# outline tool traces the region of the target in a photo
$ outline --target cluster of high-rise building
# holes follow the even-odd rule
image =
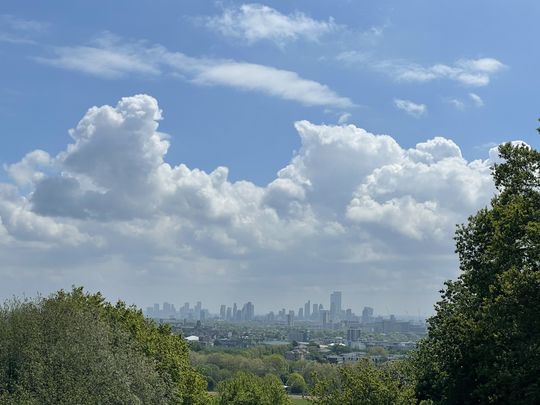
[[[351,309],[342,309],[342,291],[335,291],[330,294],[330,303],[329,308],[325,308],[321,303],[313,303],[309,300],[301,307],[296,311],[283,308],[277,312],[272,311],[268,314],[259,316],[258,319],[271,322],[276,321],[285,322],[291,326],[295,321],[309,321],[324,324],[337,323],[341,321],[361,321],[365,323],[369,322],[373,315],[373,309],[365,306],[361,317],[356,316]],[[202,304],[199,300],[192,308],[188,302],[176,310],[175,305],[166,302],[161,306],[155,303],[153,307],[147,307],[146,314],[149,317],[159,319],[181,319],[194,320],[219,319],[232,322],[249,321],[256,320],[254,305],[252,302],[247,302],[241,307],[234,303],[231,307],[224,304],[220,306],[218,314],[212,314],[206,309],[202,308]]]
[[[328,309],[324,308],[323,304],[313,303],[309,300],[301,307],[296,311],[292,310],[286,311],[283,307],[277,314],[272,311],[266,315],[266,320],[271,321],[286,321],[289,325],[296,321],[311,321],[323,324],[338,323],[342,321],[354,321],[367,323],[373,319],[373,308],[365,306],[361,317],[355,315],[351,308],[343,309],[342,304],[342,291],[333,291],[330,296],[330,305]]]
[[[199,300],[193,307],[190,307],[190,303],[186,302],[183,306],[178,309],[176,309],[174,304],[164,302],[161,308],[159,304],[154,304],[153,306],[146,309],[146,316],[158,319],[179,319],[202,320],[210,318],[209,310],[202,308],[202,304]]]
[[[190,307],[190,303],[187,302],[177,310],[174,305],[167,302],[164,302],[162,306],[156,303],[153,306],[146,309],[146,316],[157,319],[181,319],[201,321],[217,317],[210,313],[208,309],[202,308],[202,304],[199,300],[194,307]],[[228,307],[225,305],[221,305],[219,315],[220,319],[231,321],[249,321],[254,320],[255,316],[253,303],[247,302],[240,309],[235,302],[232,307]]]
[[[303,327],[328,328],[333,329],[343,327],[349,328],[347,339],[349,343],[359,341],[361,333],[424,332],[425,324],[416,323],[408,321],[397,320],[392,314],[388,319],[381,316],[375,317],[373,307],[364,307],[360,315],[356,315],[350,308],[344,309],[342,303],[342,291],[335,291],[330,294],[329,307],[325,308],[321,303],[313,303],[309,300],[296,310],[282,308],[276,312],[272,311],[264,315],[256,316],[253,302],[247,302],[240,307],[236,302],[231,306],[221,304],[218,313],[211,313],[203,307],[199,300],[193,307],[187,302],[177,310],[173,304],[165,302],[161,307],[158,303],[146,309],[146,315],[152,318],[164,320],[172,319],[192,321],[218,320],[230,322],[246,322],[255,321],[272,324],[276,323],[288,326],[293,330]]]
[[[250,321],[255,319],[254,306],[252,302],[246,302],[241,309],[237,305],[235,302],[232,307],[228,307],[223,304],[220,307],[219,318],[223,320],[232,321]]]

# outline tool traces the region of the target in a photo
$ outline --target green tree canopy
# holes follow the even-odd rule
[[[338,373],[336,377],[323,379],[317,381],[311,393],[313,397],[312,402],[319,405],[333,405],[337,404],[350,405],[395,405],[416,404],[411,376],[412,374],[405,363],[396,362],[386,364],[382,367],[377,367],[368,360],[364,358],[354,365],[348,366],[342,366],[338,368]]]
[[[142,312],[121,302],[114,305],[107,303],[100,294],[85,294],[81,287],[69,292],[60,291],[51,297],[23,301],[11,300],[0,309],[0,403],[29,404],[90,404],[103,403],[126,404],[206,404],[205,380],[190,367],[186,344],[180,337],[172,335],[167,326],[159,326],[143,317]]]
[[[295,372],[290,374],[287,380],[287,385],[290,393],[295,394],[302,394],[306,393],[308,387],[302,375],[298,373]]]
[[[289,405],[290,402],[286,394],[282,383],[276,376],[270,375],[263,377],[259,377],[253,374],[243,372],[239,372],[232,378],[221,382],[218,386],[218,392],[219,394],[217,402],[220,405]]]
[[[461,274],[457,280],[447,282],[440,301],[436,306],[436,315],[430,319],[428,337],[421,343],[416,358],[418,377],[417,392],[419,397],[443,404],[475,404],[479,403],[524,404],[540,403],[540,287],[540,152],[523,145],[505,144],[498,149],[503,162],[494,166],[493,175],[497,192],[489,208],[482,209],[456,230],[456,246],[460,261]]]

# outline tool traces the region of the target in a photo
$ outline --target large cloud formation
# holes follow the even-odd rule
[[[201,299],[205,291],[219,298],[227,288],[240,297],[256,293],[262,306],[293,292],[314,296],[338,288],[363,294],[363,303],[384,303],[396,307],[426,310],[433,301],[442,280],[455,275],[452,238],[455,226],[489,201],[495,191],[490,176],[491,159],[467,162],[455,142],[439,137],[417,144],[415,148],[405,150],[389,135],[375,135],[353,125],[329,126],[302,121],[295,123],[302,147],[269,185],[262,187],[247,181],[230,182],[226,167],[219,167],[210,173],[166,162],[169,138],[157,130],[162,115],[156,100],[145,94],[121,99],[116,106],[91,107],[70,134],[73,142],[55,157],[44,151],[32,151],[19,162],[4,167],[13,182],[0,185],[0,251],[7,260],[0,274],[19,286],[32,277],[50,289],[81,281],[139,300],[146,294],[154,299],[198,287]],[[110,287],[116,282],[124,287]]]

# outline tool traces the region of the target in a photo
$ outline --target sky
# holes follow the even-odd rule
[[[343,305],[358,313],[367,304],[380,314],[424,315],[432,313],[444,281],[460,275],[453,240],[455,226],[489,203],[495,192],[489,168],[497,159],[496,145],[519,139],[538,149],[539,85],[540,58],[538,52],[540,3],[531,0],[511,2],[495,0],[436,2],[431,0],[391,1],[272,1],[261,3],[188,0],[53,1],[45,2],[20,0],[0,4],[0,299],[48,293],[77,284],[143,307],[159,302],[201,301],[214,313],[222,303],[254,301],[256,312],[300,307],[307,299],[328,306],[331,291],[343,290]]]

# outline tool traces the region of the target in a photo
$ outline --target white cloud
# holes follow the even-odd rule
[[[372,57],[370,54],[358,51],[344,51],[339,53],[336,57],[337,60],[346,64],[354,65],[355,64],[363,64],[367,63],[372,62]]]
[[[46,167],[51,165],[51,158],[47,152],[40,150],[36,150],[29,153],[20,161],[11,165],[4,165],[4,169],[17,184],[21,186],[29,185],[35,183],[43,178],[46,175],[38,170],[41,167]]]
[[[408,114],[416,118],[420,117],[427,113],[427,106],[424,104],[418,104],[413,102],[409,100],[401,99],[394,99],[394,105],[399,109],[404,111]]]
[[[22,32],[39,33],[46,31],[49,27],[49,24],[41,21],[32,20],[24,19],[8,14],[0,14],[0,22],[3,27],[8,27],[13,30]]]
[[[321,36],[339,29],[338,25],[331,19],[324,21],[315,20],[300,12],[296,12],[286,15],[270,7],[259,4],[244,4],[238,7],[226,8],[220,16],[206,18],[206,26],[224,36],[242,40],[250,44],[263,40],[269,40],[281,46],[290,41],[294,41],[300,38],[312,41],[318,40]]]
[[[350,119],[351,118],[351,114],[349,113],[343,113],[339,116],[338,120],[338,124],[342,125],[347,123]]]
[[[448,102],[450,104],[455,108],[458,110],[463,110],[465,107],[465,103],[462,101],[458,99],[449,99]]]
[[[13,15],[7,14],[0,14],[0,42],[23,45],[31,45],[36,44],[35,37],[46,32],[49,28],[49,24],[44,22],[19,18]]]
[[[488,85],[493,75],[507,68],[503,63],[493,58],[482,58],[480,59],[465,59],[459,60],[452,65],[441,64],[437,64],[427,67],[419,65],[388,61],[379,62],[374,67],[390,75],[398,81],[413,82],[427,82],[439,79],[447,79],[459,82],[464,85],[480,87]]]
[[[484,106],[484,102],[482,98],[478,95],[474,93],[470,92],[472,93],[469,93],[469,97],[470,97],[473,103],[476,107],[480,107]]]
[[[218,84],[243,89],[260,91],[287,100],[299,101],[306,105],[345,107],[350,107],[354,105],[348,98],[339,96],[328,87],[317,82],[301,78],[297,73],[261,65],[235,62],[229,63],[225,62],[212,66],[205,67],[195,78],[195,82],[214,85]]]
[[[461,59],[450,65],[439,63],[429,66],[424,66],[406,61],[398,60],[379,60],[375,58],[370,54],[353,50],[341,52],[336,56],[336,60],[351,66],[361,65],[390,76],[394,80],[401,82],[413,82],[422,83],[445,79],[454,81],[466,86],[479,87],[485,86],[489,84],[493,76],[503,71],[508,68],[505,64],[494,58],[465,59]]]
[[[209,172],[167,163],[168,138],[157,130],[162,115],[156,100],[146,95],[122,98],[115,106],[91,107],[70,134],[73,142],[54,158],[41,151],[29,153],[22,161],[6,166],[15,183],[0,185],[0,248],[6,269],[21,268],[34,269],[33,277],[23,281],[32,288],[65,287],[79,281],[117,295],[121,289],[127,298],[138,296],[164,297],[168,294],[191,294],[196,285],[209,296],[220,298],[227,290],[243,297],[248,293],[263,298],[284,283],[360,289],[372,303],[383,302],[404,306],[395,300],[409,290],[414,291],[411,308],[428,307],[435,299],[441,281],[455,274],[452,236],[455,225],[489,202],[494,190],[490,175],[490,160],[468,162],[462,157],[460,149],[453,141],[440,137],[423,142],[404,150],[390,135],[375,135],[353,125],[318,125],[302,120],[295,124],[302,144],[298,152],[266,187],[244,181],[230,182],[225,166]],[[0,269],[0,275],[12,277],[18,273]],[[10,251],[14,243],[26,253]],[[381,299],[380,289],[387,291]]]
[[[500,144],[492,144],[489,150],[489,159],[490,163],[499,163],[503,162],[503,160],[500,155],[499,152],[499,148]],[[531,147],[527,143],[521,140],[515,140],[510,142],[514,146],[522,146]]]
[[[104,78],[113,79],[135,74],[152,76],[168,74],[200,85],[225,86],[243,90],[254,91],[287,100],[295,101],[308,106],[317,106],[350,107],[354,105],[349,98],[338,95],[326,85],[301,77],[297,73],[268,66],[229,60],[191,57],[179,52],[172,52],[159,45],[150,45],[144,42],[126,42],[110,34],[105,34],[88,46],[60,47],[54,48],[54,57],[42,57],[34,58],[39,62],[65,69],[77,71]]]

